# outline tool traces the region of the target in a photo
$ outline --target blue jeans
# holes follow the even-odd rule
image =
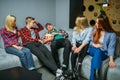
[[[23,47],[22,50],[19,50],[13,47],[6,47],[5,49],[7,53],[15,55],[19,57],[23,67],[27,69],[29,69],[35,67],[34,62],[32,56],[32,54],[28,48]]]
[[[90,80],[94,80],[94,72],[96,69],[100,69],[101,67],[102,61],[106,59],[106,58],[109,56],[105,55],[105,52],[98,48],[92,47],[90,47],[88,51],[88,53],[92,56],[91,65],[90,78]]]

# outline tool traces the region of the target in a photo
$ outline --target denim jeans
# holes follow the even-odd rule
[[[96,69],[100,70],[102,63],[102,61],[108,58],[107,54],[106,56],[105,53],[105,52],[98,48],[92,47],[90,47],[88,52],[90,52],[88,53],[92,56],[91,65],[90,79],[90,80],[94,80],[95,76],[94,77],[94,72]]]
[[[5,49],[7,53],[15,55],[19,57],[23,67],[27,69],[29,69],[35,67],[34,62],[32,56],[32,54],[28,48],[23,47],[22,50],[19,50],[13,47],[6,47]]]

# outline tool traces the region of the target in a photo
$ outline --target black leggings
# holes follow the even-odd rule
[[[78,58],[78,62],[81,63],[82,63],[83,60],[87,53],[88,45],[86,45],[78,54],[74,54],[72,51],[71,60],[72,69],[73,71],[76,66],[77,56]],[[82,44],[77,44],[77,48],[78,47]]]

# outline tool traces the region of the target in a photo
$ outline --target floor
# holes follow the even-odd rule
[[[14,67],[12,68],[7,69],[3,70],[0,70],[0,80],[41,80],[41,74],[39,74],[39,72],[34,71],[30,71],[26,69],[19,67]]]
[[[37,71],[41,73],[42,73],[42,80],[54,80],[55,78],[56,77],[45,68],[42,68]]]
[[[56,77],[45,68],[42,68],[37,71],[41,73],[42,73],[42,80],[54,80],[55,78]],[[86,80],[88,79],[81,78],[81,80]]]

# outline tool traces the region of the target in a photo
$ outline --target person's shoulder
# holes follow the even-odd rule
[[[116,33],[114,32],[109,33],[114,36],[116,36]]]
[[[94,28],[90,26],[86,27],[89,29],[93,29]]]
[[[1,27],[3,28],[0,28],[0,32],[1,31],[5,30],[5,27]]]
[[[86,28],[86,29],[90,31],[93,31],[93,27],[89,26]]]
[[[20,28],[19,32],[21,33],[26,32],[27,28],[25,27],[21,28]]]
[[[3,28],[0,28],[0,30],[1,32]]]
[[[20,30],[26,30],[26,27],[22,27],[24,28],[20,28]]]
[[[107,34],[112,35],[116,35],[116,33],[114,32],[108,32],[106,31]]]
[[[116,33],[114,32],[106,32],[108,36],[115,37],[116,37]]]
[[[0,28],[0,32],[2,32],[3,28]]]
[[[58,29],[54,28],[53,31],[57,31],[61,29]]]
[[[5,27],[1,27],[0,29],[5,29]]]

